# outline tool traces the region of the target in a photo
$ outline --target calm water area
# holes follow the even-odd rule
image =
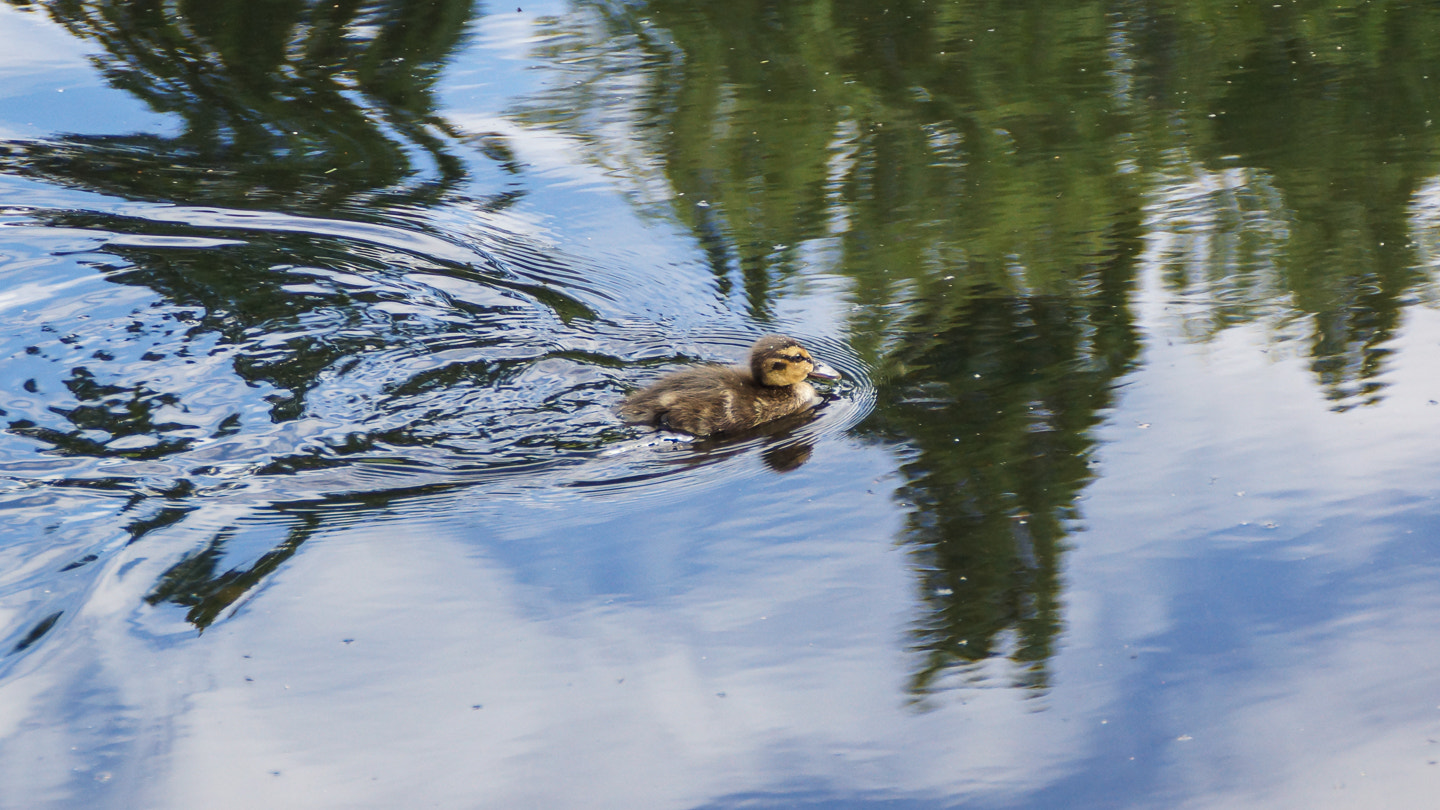
[[[0,808],[38,808],[814,808],[1435,808],[1440,800],[1440,5],[1418,2],[783,2],[374,0],[154,2],[11,0],[0,5]],[[737,361],[759,334],[787,332],[843,374],[816,411],[731,439],[698,441],[620,422],[624,395],[687,363]]]

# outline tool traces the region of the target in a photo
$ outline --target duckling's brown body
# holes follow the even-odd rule
[[[653,385],[630,396],[621,406],[620,415],[628,421],[652,424],[701,436],[743,431],[772,420],[809,409],[821,401],[815,390],[807,381],[806,377],[836,378],[838,374],[818,363],[794,339],[780,335],[768,335],[759,339],[752,347],[748,367],[700,366],[668,374]]]

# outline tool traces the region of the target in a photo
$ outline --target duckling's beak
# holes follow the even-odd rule
[[[813,361],[813,367],[808,376],[820,379],[831,380],[836,380],[840,379],[841,375],[831,367],[818,361]]]

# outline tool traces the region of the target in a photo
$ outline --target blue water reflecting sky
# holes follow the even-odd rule
[[[20,14],[9,8],[0,13],[0,42],[7,43],[0,58],[0,103],[6,111],[0,124],[0,137],[32,137],[65,132],[117,134],[141,131],[170,134],[175,122],[150,111],[138,99],[109,87],[86,57],[95,51],[35,14]]]

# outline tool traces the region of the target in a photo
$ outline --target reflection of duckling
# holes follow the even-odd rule
[[[708,365],[682,370],[663,377],[653,385],[630,396],[621,406],[620,414],[626,421],[648,423],[701,436],[744,430],[780,417],[801,412],[819,403],[821,399],[805,378],[838,379],[838,373],[818,362],[794,339],[781,335],[768,335],[758,339],[751,349],[748,368]]]

